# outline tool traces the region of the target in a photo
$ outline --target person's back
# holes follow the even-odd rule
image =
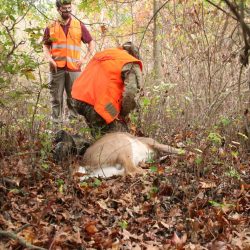
[[[135,109],[135,97],[137,92],[141,85],[142,75],[142,62],[138,59],[128,53],[127,50],[120,48],[115,48],[113,49],[109,49],[96,53],[82,74],[74,83],[72,89],[72,96],[75,100],[74,105],[79,114],[84,115],[89,126],[95,130],[100,130],[101,133],[112,130],[113,131],[127,131],[127,125],[119,119],[127,116],[131,110]]]

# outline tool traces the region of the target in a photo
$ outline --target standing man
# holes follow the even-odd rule
[[[139,59],[139,49],[130,42],[127,42],[119,48],[113,48],[104,50],[95,54],[85,69],[74,83],[72,89],[73,104],[76,110],[79,114],[84,116],[93,136],[97,137],[101,134],[117,131],[129,131],[126,122],[128,114],[136,107],[136,95],[141,87],[142,77],[142,63]]]
[[[52,121],[58,123],[62,119],[63,107],[63,94],[65,89],[67,96],[67,104],[69,112],[68,117],[69,119],[77,117],[72,105],[71,92],[73,82],[80,74],[82,65],[86,62],[93,52],[94,48],[94,43],[90,34],[85,25],[71,16],[71,0],[56,0],[56,6],[59,14],[56,20],[53,21],[45,30],[43,40],[43,48],[45,59],[49,62],[50,68],[50,80],[49,87],[52,100]],[[86,43],[88,48],[87,54],[81,59],[80,55],[81,49],[81,42]]]

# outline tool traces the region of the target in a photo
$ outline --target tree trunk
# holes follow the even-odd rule
[[[153,40],[153,52],[154,70],[154,78],[156,82],[160,82],[162,77],[162,69],[161,65],[162,61],[161,46],[160,41],[161,43],[160,34],[159,18],[159,13],[156,14],[156,13],[160,6],[160,0],[153,0],[153,11],[154,17]]]

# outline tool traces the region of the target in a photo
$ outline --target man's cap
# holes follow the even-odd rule
[[[138,59],[140,59],[139,50],[139,48],[133,44],[133,43],[129,41],[129,42],[124,43],[122,46],[123,49],[127,51],[129,51],[127,52]]]
[[[56,0],[56,6],[59,7],[63,5],[71,4],[72,0]]]

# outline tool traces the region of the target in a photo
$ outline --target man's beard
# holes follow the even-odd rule
[[[66,20],[70,18],[70,14],[72,13],[68,12],[62,12],[61,16],[63,20]]]

